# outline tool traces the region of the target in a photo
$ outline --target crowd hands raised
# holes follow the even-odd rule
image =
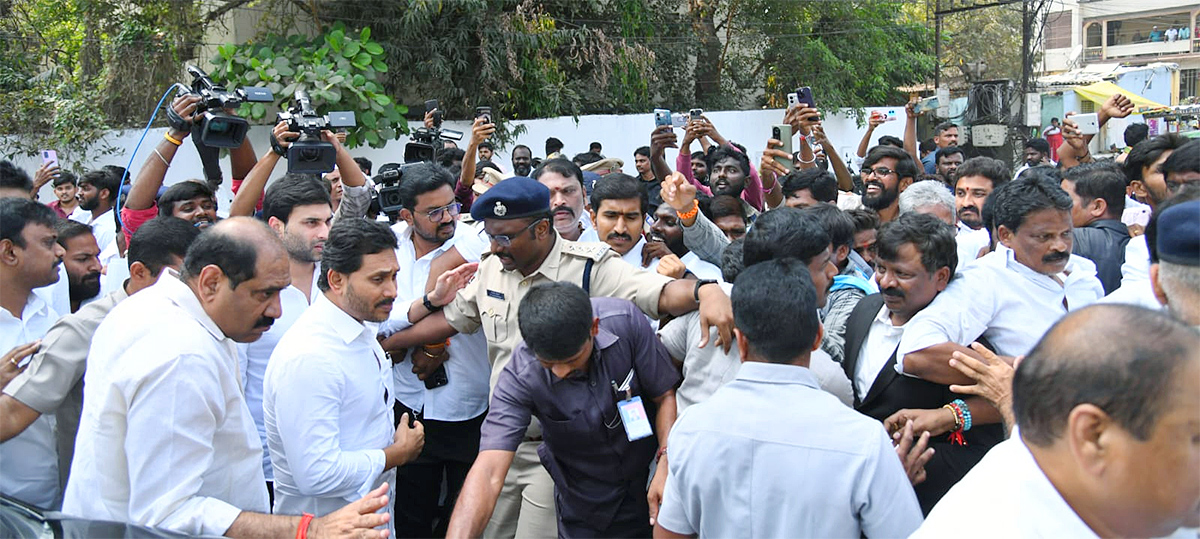
[[[568,160],[558,139],[548,139],[544,159],[519,144],[506,167],[495,153],[490,110],[475,117],[464,149],[438,137],[429,162],[373,165],[342,147],[343,135],[323,130],[337,166],[329,173],[272,175],[298,134],[281,120],[260,156],[247,140],[230,152],[234,200],[221,220],[214,191],[220,176],[163,186],[172,159],[190,134],[198,98],[184,95],[173,101],[171,126],[126,187],[115,167],[74,176],[50,160],[32,175],[0,162],[0,325],[0,469],[0,494],[72,516],[232,537],[650,537],[946,537],[964,532],[990,536],[1195,536],[1200,517],[1200,193],[1200,145],[1170,133],[1134,142],[1120,164],[1094,158],[1072,112],[1054,126],[1062,143],[1030,139],[1020,168],[958,148],[958,125],[941,123],[928,143],[918,143],[915,104],[906,107],[905,137],[871,138],[888,117],[873,113],[851,164],[843,161],[822,125],[822,111],[802,99],[764,132],[759,162],[694,109],[680,127],[658,124],[635,155],[632,176],[597,143]],[[1131,115],[1132,103],[1117,94],[1097,111],[1098,124]],[[56,200],[42,206],[35,193],[52,181]],[[1011,517],[981,530],[976,524],[997,510]],[[430,109],[424,127],[437,130],[441,114]]]

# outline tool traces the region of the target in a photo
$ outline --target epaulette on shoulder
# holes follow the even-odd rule
[[[606,243],[600,242],[565,242],[562,248],[562,252],[567,255],[599,261],[612,250]]]

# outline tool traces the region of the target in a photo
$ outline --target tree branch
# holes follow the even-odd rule
[[[225,4],[211,11],[204,16],[205,23],[210,23],[215,21],[230,11],[239,7],[241,7],[251,2],[253,0],[228,0]]]

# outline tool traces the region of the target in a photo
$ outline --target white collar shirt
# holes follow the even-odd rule
[[[1105,294],[1096,274],[1095,265],[1085,258],[1071,254],[1061,284],[1048,276],[1036,272],[1016,260],[1013,251],[1001,245],[966,268],[931,303],[908,322],[897,352],[897,364],[903,373],[903,358],[906,354],[950,341],[966,347],[982,335],[990,341],[998,355],[1013,357],[1027,354],[1050,326],[1067,313],[1095,302]]]
[[[0,493],[42,508],[53,508],[59,500],[60,491],[54,432],[54,416],[42,415],[18,435],[0,445]],[[35,293],[30,293],[20,318],[15,317],[5,309],[0,308],[0,353],[6,353],[13,348],[42,338],[59,317],[44,298]]]
[[[115,243],[116,235],[116,223],[112,209],[111,209],[94,218],[88,223],[91,227],[101,254],[108,257],[108,259],[101,258],[101,264],[106,265],[111,258],[118,253],[109,247]]]
[[[90,351],[84,381],[84,403],[73,463],[62,512],[81,518],[135,523],[191,535],[223,535],[242,511],[270,512],[261,465],[261,448],[252,419],[244,401],[235,345],[206,313],[192,290],[169,269],[153,286],[118,304],[98,327]]]
[[[376,338],[377,325],[355,320],[321,293],[277,344],[267,368],[264,384],[264,415],[275,478],[274,513],[296,515],[307,513],[323,516],[361,498],[384,482],[395,488],[395,469],[385,471],[384,448],[392,444],[395,433],[391,365]],[[390,505],[380,511],[390,512]]]
[[[956,271],[962,271],[967,265],[976,261],[979,257],[978,255],[981,249],[990,243],[990,236],[986,229],[973,229],[959,222],[956,235],[956,244],[958,259]]]
[[[1071,508],[1042,471],[1033,456],[1015,431],[1012,437],[994,446],[934,507],[918,530],[910,538],[930,538],[959,537],[968,529],[971,536],[980,538],[1049,537],[1088,539],[1098,537]],[[987,526],[980,526],[978,508],[981,499],[989,500],[989,512],[1005,517],[989,519]]]
[[[441,421],[467,421],[486,412],[491,368],[488,358],[486,337],[481,331],[471,334],[457,334],[451,337],[448,351],[450,358],[444,363],[448,384],[432,389],[427,389],[424,382],[413,373],[411,359],[398,363],[392,368],[397,399],[411,410],[422,411],[423,418]],[[459,223],[452,238],[418,259],[410,226],[393,226],[398,240],[397,257],[400,269],[397,274],[397,297],[390,319],[381,324],[380,334],[389,335],[411,325],[408,321],[409,306],[425,295],[432,261],[451,248],[475,234],[474,230]]]
[[[293,284],[280,291],[281,315],[259,339],[251,343],[241,343],[237,345],[241,365],[245,399],[258,431],[263,452],[262,458],[264,475],[269,482],[275,480],[271,463],[263,414],[263,391],[264,379],[269,360],[277,344],[284,335],[307,309],[320,293],[317,283],[320,273],[320,262],[314,266],[311,289],[307,295]]]
[[[744,362],[734,379],[716,391],[709,399],[691,406],[679,417],[669,435],[669,472],[658,520],[660,525],[675,533],[708,537],[900,537],[917,529],[922,519],[916,497],[882,424],[851,409],[819,387],[817,375],[801,366]],[[819,485],[819,488],[800,488],[796,485]]]
[[[46,286],[35,289],[33,292],[41,297],[45,302],[49,304],[51,310],[60,316],[71,311],[71,304],[69,290],[69,278],[66,269],[65,264],[58,264],[58,270],[59,278],[56,282]]]
[[[703,260],[693,252],[689,252],[679,259],[688,271],[692,272],[699,279],[709,279],[724,282],[720,270],[717,266]],[[656,272],[661,259],[657,258],[652,259],[646,267],[642,268],[642,252],[647,242],[644,237],[639,237],[639,241],[621,259],[637,268],[652,272]]]
[[[1132,238],[1126,244],[1124,262],[1121,269],[1122,275],[1122,286],[1137,281],[1149,282],[1149,250],[1146,236],[1143,234]]]
[[[887,305],[883,305],[871,324],[870,328],[855,364],[855,388],[859,401],[863,400],[869,392],[877,377],[896,351],[904,332],[904,325],[897,326],[892,323]]]

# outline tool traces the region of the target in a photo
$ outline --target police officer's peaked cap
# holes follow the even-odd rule
[[[471,217],[478,222],[487,219],[515,219],[550,212],[550,190],[537,181],[527,177],[517,176],[502,181],[496,184],[475,200],[471,207]]]
[[[1171,206],[1157,217],[1157,250],[1159,259],[1169,263],[1191,266],[1200,266],[1200,199]]]

